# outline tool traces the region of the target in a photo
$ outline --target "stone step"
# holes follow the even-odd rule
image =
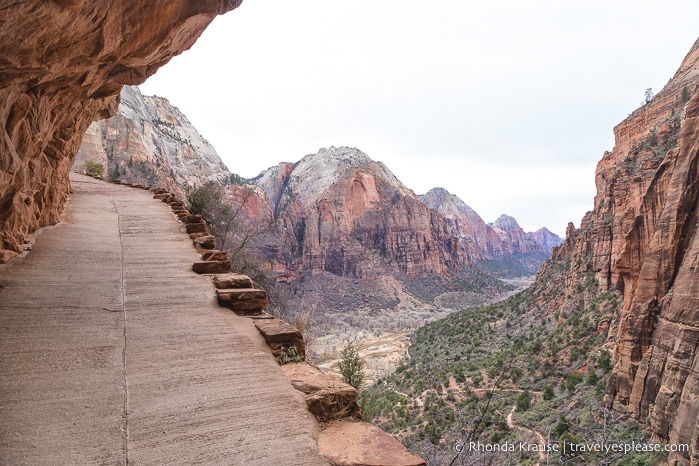
[[[201,215],[189,214],[185,219],[185,223],[189,224],[198,223],[205,223],[202,216]]]
[[[228,274],[224,274],[218,275],[214,277],[214,281],[215,287],[219,289],[240,288],[254,288],[253,283],[251,278],[245,275],[234,273],[230,273]]]
[[[221,261],[229,259],[228,254],[222,251],[216,250],[206,251],[202,256],[202,261]],[[229,287],[221,287],[224,288],[231,288]],[[251,285],[248,287],[252,287],[252,283]]]
[[[200,223],[187,223],[186,225],[186,229],[187,233],[191,234],[192,233],[202,233],[207,232],[207,229],[206,224]]]
[[[305,394],[306,401],[309,411],[315,415],[320,421],[348,418],[361,419],[361,410],[357,402],[357,392],[355,388],[341,381],[330,375],[323,373],[320,369],[305,363],[288,363],[281,366],[282,370],[287,376],[295,388]]]
[[[209,261],[195,262],[192,267],[193,271],[199,274],[215,274],[224,273],[230,271],[232,267],[232,264],[230,260],[224,261]]]
[[[238,314],[243,315],[260,315],[266,307],[268,303],[267,295],[266,291],[250,288],[239,288],[237,289],[217,289],[216,294],[219,303],[229,308]]]
[[[214,237],[210,235],[202,236],[197,238],[193,240],[196,249],[197,248],[207,250],[212,250],[216,249],[216,242]]]
[[[244,314],[243,316],[254,320],[261,319],[274,319],[275,317],[267,312],[261,311],[261,313],[259,314]]]
[[[372,424],[347,420],[336,420],[328,423],[320,433],[318,445],[320,453],[334,465],[339,466],[372,465],[395,466],[425,466],[426,462],[418,456],[410,452],[399,441]]]
[[[263,336],[270,347],[274,356],[278,357],[284,352],[293,346],[295,346],[298,354],[305,359],[305,343],[302,334],[298,329],[283,321],[275,318],[276,319],[265,319],[255,320],[254,323],[258,330]]]

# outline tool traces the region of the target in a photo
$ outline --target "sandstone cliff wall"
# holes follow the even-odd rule
[[[164,187],[181,198],[185,198],[185,189],[203,185],[208,181],[228,181],[231,175],[213,146],[198,132],[184,115],[164,98],[151,96],[143,96],[136,86],[125,86],[120,93],[120,101],[117,113],[110,118],[93,122],[86,132],[75,158],[73,170],[84,173],[87,161],[101,164],[104,168],[103,176],[113,180],[119,180],[155,187]]]
[[[174,56],[189,48],[213,19],[217,15],[236,8],[242,0],[186,0],[139,2],[122,1],[100,2],[30,0],[10,4],[2,8],[2,23],[0,37],[0,250],[19,251],[28,234],[38,228],[58,221],[60,211],[70,188],[68,174],[83,134],[93,120],[110,116],[117,110],[117,97],[123,85],[140,84]]]
[[[607,401],[619,410],[626,411],[643,423],[647,420],[655,437],[666,442],[691,444],[692,454],[671,454],[672,462],[699,464],[699,358],[697,354],[699,338],[699,238],[697,233],[699,186],[699,39],[693,46],[676,74],[664,89],[615,128],[615,148],[604,156],[597,166],[595,209],[586,215],[578,231],[570,227],[566,244],[554,251],[554,256],[572,257],[571,277],[590,270],[597,277],[601,292],[613,286],[623,292],[624,304],[614,336],[616,342],[615,365],[607,390]]]

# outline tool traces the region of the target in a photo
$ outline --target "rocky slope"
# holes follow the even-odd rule
[[[0,58],[0,209],[0,259],[5,260],[20,249],[28,234],[39,227],[57,222],[69,189],[68,175],[83,134],[93,120],[108,117],[117,110],[117,97],[123,85],[140,84],[173,57],[191,46],[215,16],[236,8],[241,0],[125,2],[84,2],[80,0],[30,1],[10,3],[2,8],[2,27],[0,31],[0,50],[5,51]]]
[[[117,113],[110,118],[92,123],[85,134],[74,162],[74,171],[84,171],[86,161],[98,163],[104,167],[103,177],[134,182],[147,186],[162,186],[184,199],[184,189],[199,186],[208,181],[220,181],[229,179],[231,175],[215,150],[198,132],[184,115],[164,98],[142,95],[138,87],[125,86],[120,95],[120,101]]]
[[[595,209],[587,214],[578,230],[569,227],[567,243],[555,252],[553,256],[572,259],[572,274],[591,270],[599,282],[600,292],[613,287],[623,292],[624,302],[618,327],[611,329],[616,343],[614,370],[607,391],[606,402],[648,424],[657,439],[673,443],[691,444],[692,453],[671,454],[671,460],[699,465],[699,397],[697,393],[699,385],[699,276],[697,270],[699,239],[697,229],[699,201],[699,39],[693,46],[677,72],[664,89],[615,128],[615,148],[604,155],[597,167]]]

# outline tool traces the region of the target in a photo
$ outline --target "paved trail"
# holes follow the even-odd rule
[[[305,465],[326,464],[317,452],[317,426],[307,411],[301,394],[292,388],[249,321],[217,306],[210,278],[191,273],[191,264],[199,258],[167,205],[152,199],[150,192],[106,183],[77,175],[73,179],[74,194],[70,197],[62,223],[39,233],[31,253],[0,267],[0,464],[188,464]]]

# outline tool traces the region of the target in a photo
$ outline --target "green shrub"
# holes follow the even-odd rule
[[[518,395],[516,401],[516,411],[523,412],[529,410],[531,403],[531,394],[525,390]]]
[[[599,378],[594,370],[590,370],[588,374],[586,379],[586,383],[591,386],[595,386],[599,380]]]
[[[598,356],[597,363],[598,365],[605,373],[612,369],[612,363],[610,354],[605,350],[602,350],[599,357]]]
[[[578,384],[582,383],[583,379],[583,377],[580,373],[572,373],[568,374],[567,378],[565,380],[565,386],[569,391],[573,392]]]
[[[551,384],[547,384],[544,389],[543,394],[543,399],[547,401],[553,399],[555,396],[554,388]]]
[[[90,176],[97,177],[102,177],[104,172],[104,168],[102,164],[91,161],[90,159],[85,162],[85,173]]]
[[[296,346],[292,346],[283,352],[276,358],[277,362],[281,365],[294,362],[303,362],[304,358],[298,352]]]

